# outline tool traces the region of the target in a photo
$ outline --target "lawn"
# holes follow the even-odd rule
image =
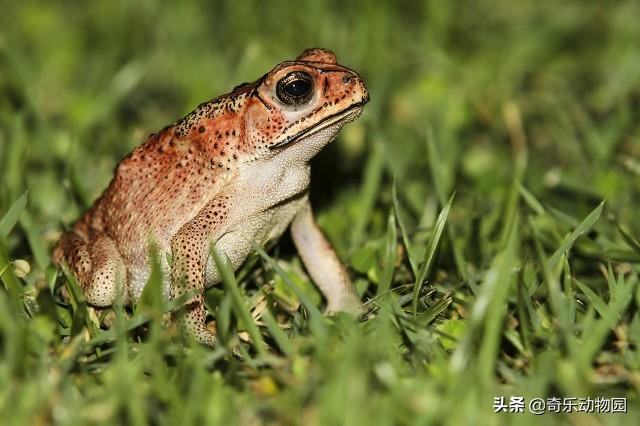
[[[474,1],[188,1],[165,4],[155,1],[7,1],[0,12],[0,419],[3,424],[293,424],[318,425],[539,424],[627,425],[640,423],[640,219],[640,24],[639,1],[478,0]],[[335,50],[339,62],[361,72],[372,97],[361,118],[345,127],[337,140],[313,160],[311,198],[320,224],[348,268],[366,309],[364,317],[323,316],[324,301],[309,279],[288,235],[251,257],[240,270],[205,295],[221,339],[216,349],[193,344],[164,318],[172,306],[158,296],[159,274],[152,274],[144,300],[136,306],[97,311],[87,306],[76,284],[52,265],[49,251],[59,236],[107,186],[116,163],[150,134],[186,115],[198,104],[219,95],[315,45]],[[544,401],[546,414],[531,414],[531,401]]]

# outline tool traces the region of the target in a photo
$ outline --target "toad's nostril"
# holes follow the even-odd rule
[[[342,82],[345,84],[349,84],[347,83],[351,82],[352,78],[351,76],[345,75],[342,78]]]

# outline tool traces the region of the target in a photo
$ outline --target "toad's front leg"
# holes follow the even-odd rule
[[[209,330],[206,325],[206,311],[204,303],[205,279],[205,272],[209,251],[209,243],[218,239],[222,235],[228,214],[228,199],[224,196],[218,196],[208,203],[202,211],[194,218],[183,226],[173,238],[171,244],[173,260],[172,273],[172,281],[170,295],[172,299],[186,293],[196,293],[185,306],[186,311],[180,319],[181,324],[187,333],[194,337],[196,341],[211,346],[216,343],[215,333]]]
[[[358,315],[361,303],[351,283],[347,272],[329,243],[316,223],[314,219],[310,204],[307,199],[296,215],[291,225],[291,232],[294,243],[308,272],[327,300],[327,309],[328,313],[340,311]]]

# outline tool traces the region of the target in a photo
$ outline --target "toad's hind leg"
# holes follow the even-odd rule
[[[229,198],[222,193],[215,197],[190,221],[183,225],[171,241],[172,258],[172,281],[170,289],[170,297],[174,299],[183,295],[193,293],[180,317],[181,324],[185,331],[198,342],[211,346],[215,345],[216,341],[215,331],[209,330],[206,324],[207,311],[204,304],[205,274],[209,252],[209,245],[211,241],[216,241],[223,235],[227,225],[227,218],[229,210]]]
[[[125,287],[126,271],[124,262],[117,249],[115,242],[109,237],[104,235],[94,238],[88,242],[75,232],[71,231],[64,234],[54,250],[54,263],[67,265],[78,281],[81,286],[87,302],[97,307],[107,307],[114,304],[120,291],[123,302],[126,302],[126,292],[122,291]]]

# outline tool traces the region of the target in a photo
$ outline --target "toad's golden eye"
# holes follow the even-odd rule
[[[313,78],[308,73],[300,71],[295,71],[288,74],[280,80],[278,82],[276,88],[276,94],[278,98],[283,104],[292,106],[299,105],[306,103],[312,98],[314,86]]]

